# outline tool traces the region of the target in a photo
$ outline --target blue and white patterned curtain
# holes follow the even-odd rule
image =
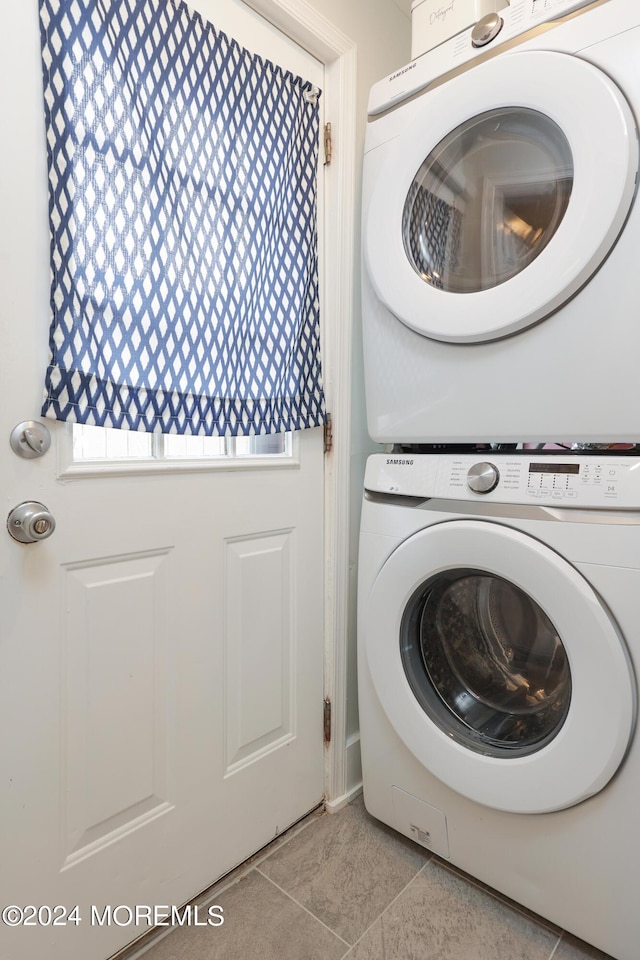
[[[43,414],[48,417],[101,426],[202,435],[266,434],[315,426],[325,421],[320,361],[316,218],[318,93],[309,83],[246,51],[178,0],[39,0],[48,149],[53,318]]]

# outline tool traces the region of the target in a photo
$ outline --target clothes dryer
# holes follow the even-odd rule
[[[637,599],[640,592],[640,457],[496,452],[484,461],[477,454],[375,455],[367,463],[360,539],[358,672],[364,799],[370,813],[451,863],[620,960],[636,960],[640,933],[637,893],[640,876],[640,843],[636,826],[640,755],[636,724],[636,676],[640,645]]]
[[[363,181],[363,313],[368,430],[375,441],[403,443],[436,442],[636,441],[640,435],[640,380],[636,371],[640,345],[638,270],[640,243],[640,205],[635,201],[638,169],[637,115],[640,110],[640,6],[636,0],[512,0],[511,5],[481,24],[444,43],[373,87],[370,98]]]

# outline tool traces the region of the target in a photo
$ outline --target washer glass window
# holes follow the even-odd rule
[[[420,705],[435,723],[457,741],[477,753],[502,757],[522,756],[539,750],[557,735],[567,715],[571,696],[571,675],[566,651],[553,623],[534,600],[510,581],[476,570],[454,570],[430,579],[415,593],[406,609],[401,628],[401,652],[405,674]]]
[[[403,212],[403,240],[406,253],[415,271],[431,286],[455,293],[470,293],[495,287],[519,273],[540,254],[557,230],[566,212],[572,190],[574,169],[571,148],[565,135],[555,121],[535,110],[512,107],[491,110],[464,122],[443,139],[426,158],[409,189]]]

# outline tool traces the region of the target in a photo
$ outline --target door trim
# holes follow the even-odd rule
[[[244,0],[250,7],[297,42],[325,65],[325,119],[331,122],[338,141],[325,181],[324,317],[322,321],[324,390],[328,409],[333,418],[333,449],[325,458],[324,485],[325,541],[325,696],[330,697],[333,705],[331,740],[325,751],[325,795],[329,807],[336,811],[349,797],[347,731],[346,721],[349,577],[349,522],[351,447],[350,401],[354,284],[356,262],[354,244],[356,225],[354,174],[356,166],[356,44],[304,0]]]

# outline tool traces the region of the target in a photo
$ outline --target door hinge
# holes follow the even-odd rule
[[[324,743],[327,744],[331,742],[331,724],[332,712],[331,701],[329,697],[326,697],[324,701],[323,716]]]
[[[332,158],[332,127],[330,122],[324,124],[324,165],[330,165]]]
[[[333,445],[332,420],[332,414],[327,414],[326,420],[324,426],[324,431],[323,435],[324,441],[324,454],[331,452]]]

